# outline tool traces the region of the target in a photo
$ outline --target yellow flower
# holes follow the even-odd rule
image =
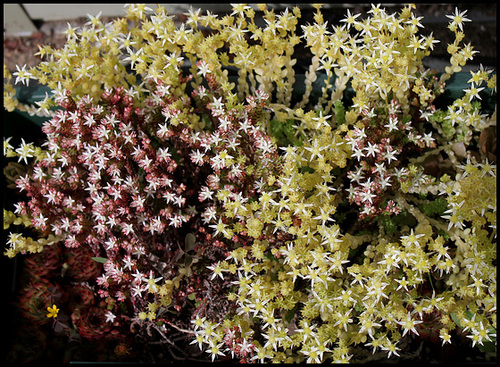
[[[47,309],[49,312],[47,315],[48,318],[57,318],[59,310],[55,304],[51,307],[47,307]]]

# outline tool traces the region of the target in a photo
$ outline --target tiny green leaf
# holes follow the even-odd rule
[[[185,251],[187,252],[193,249],[194,249],[196,242],[196,236],[193,234],[192,233],[188,233],[185,238]]]
[[[91,259],[99,263],[103,263],[103,264],[107,262],[108,259],[107,258],[99,257],[92,257]]]

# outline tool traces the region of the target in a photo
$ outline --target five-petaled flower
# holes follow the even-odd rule
[[[52,306],[47,307],[47,311],[49,311],[49,313],[47,315],[48,318],[57,318],[58,314],[58,313],[60,310],[55,304],[51,307]]]

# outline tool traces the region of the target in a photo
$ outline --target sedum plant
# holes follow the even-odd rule
[[[70,269],[65,278],[57,271],[32,274],[40,286],[25,289],[23,310],[41,323],[53,319],[55,331],[86,339],[111,341],[117,356],[126,356],[133,343],[172,343],[170,333],[182,333],[212,360],[225,356],[247,362],[340,362],[399,357],[414,335],[433,337],[443,344],[465,342],[480,348],[496,342],[496,166],[480,148],[480,133],[496,125],[496,110],[486,113],[481,102],[486,92],[496,93],[496,75],[483,68],[470,74],[469,86],[457,100],[445,101],[446,84],[477,53],[464,39],[465,11],[448,16],[455,41],[448,46],[450,64],[441,75],[422,64],[438,40],[420,34],[421,23],[409,4],[393,15],[374,5],[365,17],[348,12],[341,25],[331,26],[324,20],[320,5],[314,5],[314,23],[300,26],[301,10],[297,7],[278,14],[264,6],[233,5],[233,12],[223,17],[192,9],[179,27],[160,5],[153,11],[141,4],[126,5],[127,16],[103,25],[98,15],[80,29],[69,27],[64,48],[40,47],[41,63],[32,69],[20,68],[12,75],[4,67],[4,107],[10,111],[17,109],[49,116],[42,129],[47,139],[40,148],[23,140],[17,149],[4,139],[4,154],[28,165],[26,173],[17,175],[16,186],[27,197],[16,204],[14,210],[4,209],[4,228],[24,225],[35,238],[11,231],[5,255],[34,254],[55,268]],[[11,80],[27,85],[33,79],[54,91],[34,107],[17,102]],[[302,86],[295,74],[295,48],[301,44],[311,53],[311,61]],[[60,295],[76,288],[87,301],[76,307]],[[35,303],[32,294],[44,301]]]

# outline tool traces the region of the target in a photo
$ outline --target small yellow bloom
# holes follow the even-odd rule
[[[47,315],[48,318],[57,318],[59,310],[55,304],[51,307],[47,307],[47,309],[49,312]]]

